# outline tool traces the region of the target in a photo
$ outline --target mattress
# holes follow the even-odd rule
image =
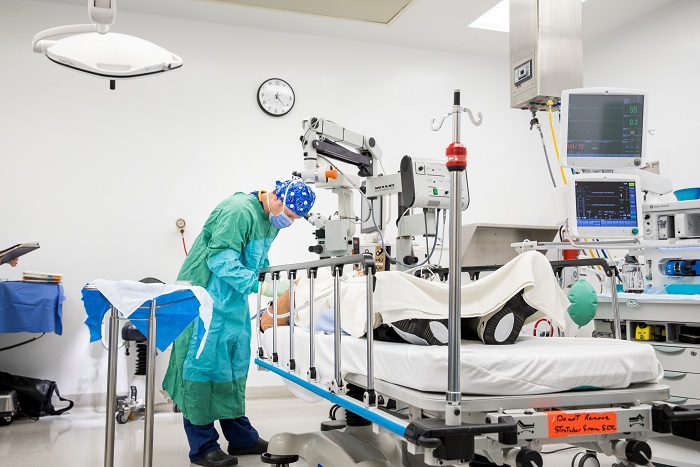
[[[486,345],[479,341],[462,341],[460,365],[460,386],[463,394],[482,395],[524,395],[547,394],[580,389],[614,389],[625,388],[634,383],[655,382],[661,379],[663,371],[651,345],[635,342],[597,338],[548,338],[521,336],[515,344],[502,346]],[[447,385],[447,346],[425,346],[374,341],[374,374],[376,379],[424,392],[445,392]],[[366,375],[366,340],[343,335],[342,340],[341,375],[352,374]],[[316,365],[319,383],[327,384],[334,379],[333,335],[316,333]],[[294,353],[298,373],[304,377],[309,366],[309,331],[296,326],[294,333],[295,348]],[[289,354],[289,326],[277,327],[277,351],[280,368],[286,368]],[[273,353],[273,330],[269,329],[263,334],[262,343],[268,357]]]

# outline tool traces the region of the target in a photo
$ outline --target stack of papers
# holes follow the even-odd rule
[[[22,280],[25,282],[33,282],[56,283],[61,283],[62,275],[63,274],[57,273],[26,271],[22,275]]]

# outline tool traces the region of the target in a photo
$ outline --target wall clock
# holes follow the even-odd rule
[[[257,101],[260,108],[267,114],[274,117],[279,117],[285,115],[290,112],[294,105],[295,101],[295,95],[291,86],[284,80],[277,78],[271,78],[263,82],[260,86],[257,93]]]

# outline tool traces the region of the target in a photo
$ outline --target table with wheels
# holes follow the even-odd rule
[[[101,324],[105,315],[109,310],[109,344],[104,467],[113,467],[114,463],[116,384],[119,320],[128,319],[146,336],[149,343],[146,365],[146,387],[144,444],[143,467],[151,467],[153,462],[153,441],[156,349],[165,350],[193,320],[201,319],[205,331],[202,337],[202,345],[206,337],[206,331],[211,320],[212,299],[202,287],[185,287],[166,284],[149,284],[132,281],[100,281],[92,281],[83,288],[82,295],[88,317],[86,321],[91,333],[91,342],[101,339]],[[158,333],[156,333],[156,318],[160,318],[158,326]]]

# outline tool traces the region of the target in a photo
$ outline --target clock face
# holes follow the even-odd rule
[[[271,116],[277,117],[285,115],[291,110],[295,102],[295,95],[291,86],[284,80],[276,78],[272,78],[265,81],[261,84],[258,90],[257,97],[258,104],[264,112]]]

